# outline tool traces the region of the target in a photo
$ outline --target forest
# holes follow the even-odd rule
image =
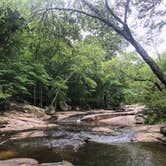
[[[24,0],[6,1],[2,0],[0,4],[1,11],[0,16],[0,102],[1,108],[5,108],[9,102],[27,102],[34,105],[42,107],[52,105],[57,109],[60,102],[65,102],[73,107],[78,106],[83,109],[98,108],[110,109],[119,107],[123,103],[128,104],[139,103],[147,105],[150,110],[152,117],[148,121],[161,121],[165,120],[166,98],[165,83],[159,78],[151,67],[139,56],[138,51],[127,52],[126,49],[129,45],[125,38],[116,33],[114,29],[97,19],[69,11],[69,12],[54,10],[49,10],[57,5],[60,8],[65,5],[65,1],[38,1]],[[164,73],[166,72],[166,57],[164,51],[156,56],[154,60],[160,70]],[[100,10],[104,12],[103,8]]]
[[[162,0],[0,0],[0,166],[32,165],[45,166],[157,166],[166,166],[166,161],[166,49],[165,45],[166,25],[166,1]]]

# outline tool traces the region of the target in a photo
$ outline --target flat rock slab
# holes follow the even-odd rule
[[[135,134],[135,141],[138,142],[158,142],[162,140],[163,136],[159,133],[151,133],[145,132],[142,132]]]
[[[66,161],[61,161],[63,162],[51,163],[43,163],[39,165],[41,166],[73,166],[70,162]]]
[[[0,162],[0,166],[73,166],[70,162],[66,161],[59,162],[53,163],[44,163],[38,164],[40,163],[36,160],[31,158],[15,158],[13,159],[5,160],[1,160]]]
[[[131,126],[129,127],[135,126],[136,122],[135,115],[128,115],[126,116],[120,116],[108,119],[104,119],[99,121],[102,123],[104,123],[109,125],[120,126],[125,126],[123,127],[127,126]]]
[[[143,110],[132,110],[134,111],[123,112],[109,111],[110,112],[96,113],[91,115],[87,115],[81,118],[81,121],[88,121],[86,122],[93,121],[97,121],[106,119],[110,119],[111,118],[124,116],[135,115],[135,116],[141,111]]]
[[[135,140],[135,141],[140,142],[157,142],[162,141],[164,137],[163,136],[160,132],[160,129],[161,125],[144,125],[140,126],[136,126],[132,129],[135,131],[135,136],[134,134]]]
[[[42,131],[35,130],[33,131],[28,131],[22,132],[12,135],[13,136],[9,139],[11,140],[15,140],[29,138],[44,137],[46,136],[45,132],[41,130]]]
[[[94,127],[92,130],[92,131],[97,132],[111,133],[113,132],[113,129],[112,129],[108,127]]]
[[[94,110],[86,111],[88,110],[78,111],[73,111],[61,112],[57,112],[57,113],[53,115],[51,119],[53,119],[59,121],[69,118],[73,116],[79,116],[81,115],[82,117],[86,116],[90,114],[96,114],[94,115],[98,114],[102,114],[114,112],[115,111],[107,110],[100,109],[98,110]]]
[[[42,108],[40,108],[33,106],[28,105],[24,105],[19,107],[22,111],[17,110],[17,106],[14,110],[14,107],[13,110],[6,111],[1,115],[0,116],[0,124],[2,124],[0,127],[0,133],[9,132],[16,132],[34,129],[38,129],[53,128],[58,126],[54,123],[51,123],[47,120],[51,117],[44,113]],[[29,112],[25,112],[28,107]]]
[[[37,166],[38,165],[38,161],[34,159],[28,158],[14,158],[16,159],[2,160],[0,162],[0,166],[24,166],[22,165],[27,166],[35,166],[33,165]]]

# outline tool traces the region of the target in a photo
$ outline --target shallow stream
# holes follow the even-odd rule
[[[115,128],[113,134],[109,133],[105,133],[97,132],[92,131],[92,126],[83,125],[79,124],[61,124],[59,128],[55,129],[42,131],[44,135],[37,137],[10,141],[2,146],[0,146],[0,160],[19,157],[25,157],[34,158],[41,162],[53,162],[65,160],[69,161],[76,166],[166,166],[166,146],[162,144],[152,143],[135,143],[131,142],[133,131],[127,128]]]

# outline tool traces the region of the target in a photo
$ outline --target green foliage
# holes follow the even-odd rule
[[[8,95],[3,97],[6,97],[11,96],[11,98],[15,98],[15,97],[19,98],[29,96],[31,96],[30,89],[34,84],[39,83],[45,86],[48,85],[48,82],[50,78],[48,74],[46,72],[42,67],[41,65],[33,64],[31,64],[31,67],[29,64],[21,63],[13,63],[7,66],[1,64],[1,67],[3,66],[3,69],[1,68],[0,73],[0,79],[2,94],[6,94]]]
[[[153,124],[158,122],[163,123],[161,122],[166,122],[166,91],[162,92],[159,92],[153,93],[149,96],[151,97],[149,101],[145,104],[147,104],[147,109],[148,107],[147,112],[148,116],[146,120],[146,124],[147,123]]]
[[[13,11],[12,9],[8,8],[5,9],[1,8],[0,21],[0,53],[1,57],[0,61],[8,60],[9,57],[12,58],[16,57],[18,48],[21,43],[19,39],[19,36],[21,29],[22,31],[25,26],[25,20],[21,16],[18,11]]]
[[[121,38],[105,26],[90,18],[85,19],[81,16],[73,13],[55,12],[47,12],[43,15],[32,12],[40,6],[45,7],[45,0],[39,1],[26,0],[22,1],[17,0],[12,3],[0,2],[0,93],[0,106],[1,108],[10,101],[16,101],[20,102],[27,101],[35,105],[46,106],[44,105],[56,104],[60,101],[64,101],[74,106],[78,105],[84,108],[112,108],[119,107],[121,102],[129,104],[138,103],[146,104],[148,108],[148,115],[147,122],[152,123],[165,120],[166,100],[166,94],[162,86],[145,63],[133,53],[126,53],[120,52],[115,57],[115,55],[122,47],[123,42]],[[166,73],[166,63],[165,54],[155,60]],[[54,5],[63,5],[56,1]],[[89,35],[85,35],[87,31]]]
[[[8,100],[10,97],[10,95],[8,94],[6,94],[1,91],[0,92],[0,108],[4,108],[6,104],[7,105],[8,104]]]

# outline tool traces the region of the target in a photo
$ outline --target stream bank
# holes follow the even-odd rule
[[[37,107],[29,105],[20,105],[12,104],[9,111],[1,112],[0,117],[0,144],[6,143],[5,142],[6,135],[11,135],[8,139],[12,140],[29,138],[33,137],[43,137],[46,130],[55,129],[59,127],[57,126],[62,126],[66,124],[70,126],[74,124],[76,126],[84,126],[91,127],[91,132],[97,132],[103,134],[107,133],[108,134],[116,135],[116,132],[122,130],[126,131],[127,130],[132,133],[130,141],[139,142],[160,142],[166,140],[164,136],[160,132],[160,128],[164,124],[150,125],[145,125],[143,116],[144,106],[136,105],[127,105],[123,108],[123,112],[119,111],[109,110],[102,110],[76,111],[58,112],[51,116],[45,114],[44,109]],[[84,128],[81,129],[84,130]]]

